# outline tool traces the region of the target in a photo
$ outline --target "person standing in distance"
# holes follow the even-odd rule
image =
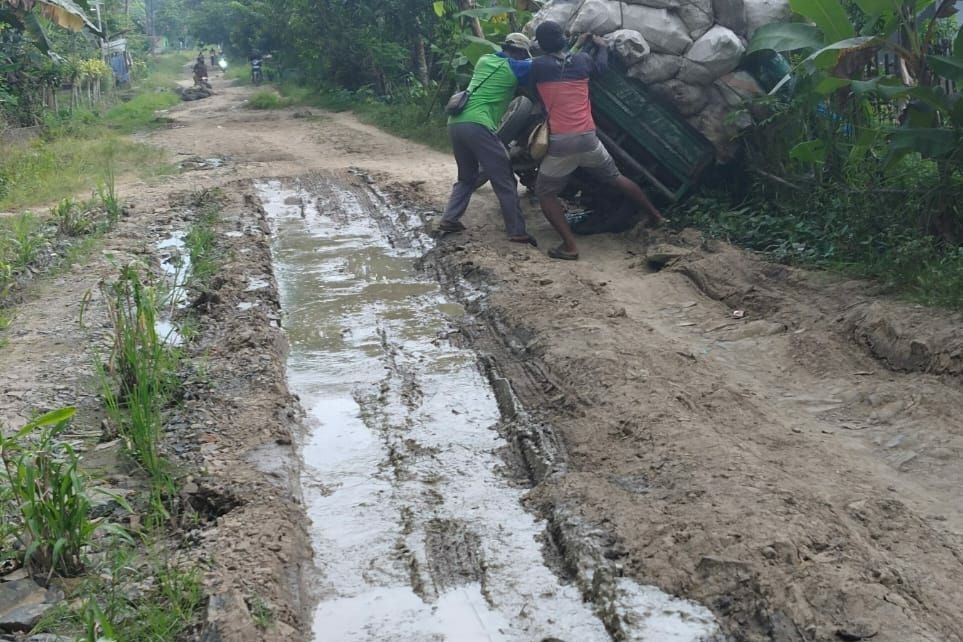
[[[477,62],[468,88],[470,97],[464,111],[448,119],[448,130],[459,175],[438,228],[442,232],[458,232],[466,229],[460,220],[468,206],[479,176],[479,167],[489,177],[500,206],[507,234],[510,241],[535,245],[534,239],[527,233],[517,192],[517,182],[513,172],[507,150],[495,133],[505,112],[519,85],[528,83],[531,69],[530,40],[521,33],[512,33],[505,37],[501,52],[481,56]]]
[[[541,162],[535,188],[543,214],[562,239],[561,245],[548,251],[549,256],[556,259],[577,260],[579,255],[575,237],[564,215],[564,208],[558,196],[565,187],[571,174],[580,167],[598,181],[612,186],[625,194],[645,211],[651,223],[658,224],[664,219],[636,183],[621,174],[614,161],[597,136],[589,96],[589,79],[591,75],[604,73],[608,65],[608,49],[605,39],[587,34],[580,36],[576,49],[592,37],[597,48],[594,57],[586,53],[564,53],[567,41],[561,26],[553,21],[545,21],[536,28],[536,39],[544,54],[533,61],[532,78],[540,99],[546,110],[550,131],[548,154]]]

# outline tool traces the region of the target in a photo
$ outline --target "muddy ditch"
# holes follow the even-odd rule
[[[611,538],[561,506],[535,514],[526,508],[525,493],[546,474],[564,464],[551,428],[532,421],[493,359],[477,352],[472,337],[480,324],[438,282],[453,283],[428,257],[436,243],[424,234],[426,216],[416,207],[387,198],[369,178],[357,172],[306,176],[256,184],[261,204],[272,220],[274,265],[290,348],[287,377],[305,412],[304,430],[298,441],[303,460],[302,487],[317,567],[307,584],[315,601],[313,639],[366,640],[415,640],[440,636],[493,640],[711,640],[720,634],[709,610],[626,578],[609,545]],[[471,289],[466,280],[458,280],[461,294]]]

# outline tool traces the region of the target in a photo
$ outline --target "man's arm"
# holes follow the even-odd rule
[[[531,76],[532,64],[532,60],[519,60],[508,58],[509,65],[519,85],[524,86],[528,84]]]
[[[609,58],[608,42],[600,36],[594,35],[592,38],[595,45],[596,49],[593,61],[593,66],[592,73],[599,75],[603,74],[608,70]]]

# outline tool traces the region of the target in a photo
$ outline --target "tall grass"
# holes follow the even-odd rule
[[[122,268],[118,281],[102,286],[113,330],[113,347],[109,362],[102,376],[102,391],[106,407],[127,451],[146,473],[151,481],[151,501],[154,519],[166,519],[165,501],[174,489],[167,463],[160,453],[163,410],[175,386],[176,352],[168,346],[156,331],[158,295],[155,289],[144,284],[137,269],[131,265]]]
[[[744,247],[761,252],[780,262],[827,269],[858,277],[874,279],[887,292],[914,302],[963,310],[963,248],[931,235],[905,213],[914,209],[912,203],[892,195],[824,188],[809,190],[806,199],[778,201],[754,197],[736,205],[724,197],[696,197],[677,207],[671,214],[673,225],[699,227],[709,237],[722,238]]]
[[[6,179],[7,191],[0,196],[0,210],[14,210],[33,205],[52,202],[93,189],[111,165],[120,173],[132,172],[143,177],[169,174],[176,171],[161,150],[107,133],[103,138],[91,139],[71,136],[45,141],[37,141],[25,146],[11,146],[0,158],[0,175]]]
[[[143,178],[172,173],[176,170],[161,150],[128,139],[123,135],[159,126],[154,112],[175,106],[180,101],[172,89],[178,79],[190,76],[185,64],[190,60],[189,53],[176,53],[155,58],[149,66],[150,72],[130,90],[118,93],[116,102],[101,110],[78,110],[74,112],[48,113],[45,119],[45,135],[41,139],[25,144],[7,146],[0,157],[0,210],[12,210],[59,200],[94,188],[110,165],[120,174],[133,173]]]
[[[121,546],[111,551],[97,573],[88,574],[66,601],[48,612],[32,632],[62,634],[74,640],[80,632],[84,641],[115,640],[128,642],[155,642],[180,639],[203,604],[202,584],[197,571],[178,568],[169,562],[150,555],[144,564],[140,552],[131,547]],[[128,588],[133,584],[148,586],[147,590],[132,593]]]
[[[157,111],[171,108],[180,103],[180,98],[170,90],[156,91],[139,94],[130,100],[111,107],[104,115],[104,124],[110,129],[123,133],[132,133],[136,131],[159,125],[155,115]]]

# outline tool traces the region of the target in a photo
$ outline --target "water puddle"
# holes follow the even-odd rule
[[[159,252],[159,258],[160,266],[170,287],[170,291],[163,301],[155,323],[155,333],[169,345],[178,346],[183,343],[183,338],[172,321],[173,311],[178,308],[183,308],[188,302],[189,294],[186,285],[191,273],[191,259],[184,240],[187,234],[186,230],[173,231],[170,236],[158,242],[155,246]]]
[[[495,398],[472,352],[453,346],[447,337],[456,331],[448,319],[464,312],[445,297],[436,283],[414,269],[429,240],[406,228],[405,218],[380,204],[369,192],[322,179],[308,189],[272,181],[257,185],[262,202],[272,220],[275,267],[290,345],[288,383],[307,411],[309,432],[300,444],[305,465],[302,482],[320,578],[320,601],[313,618],[314,639],[340,642],[537,641],[552,637],[574,642],[612,639],[574,584],[565,584],[546,566],[543,553],[544,523],[522,508],[523,489],[504,473],[505,463],[498,453],[508,445],[495,429],[500,417]],[[691,641],[704,638],[704,608],[689,622],[679,600],[660,593],[661,605],[628,605],[637,611],[640,632],[649,628],[655,635],[630,639]]]

